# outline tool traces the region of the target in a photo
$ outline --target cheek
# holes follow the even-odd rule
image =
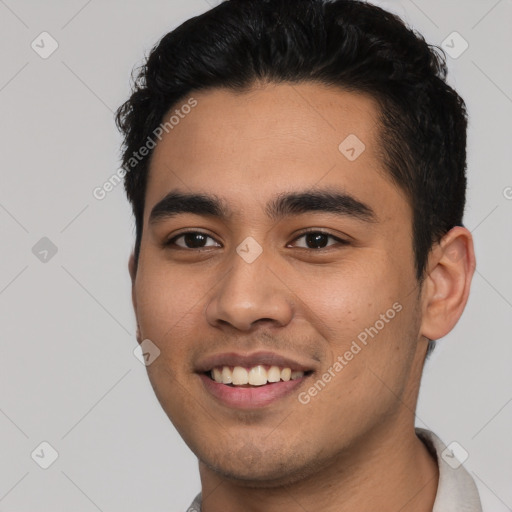
[[[404,284],[399,272],[394,272],[383,251],[372,251],[372,253],[343,261],[343,265],[336,269],[330,268],[308,275],[305,271],[296,282],[302,303],[312,312],[312,322],[316,321],[318,330],[328,332],[331,339],[347,340],[347,336],[355,336],[362,330],[373,325],[396,301],[400,302]]]
[[[415,287],[415,281],[386,257],[386,253],[382,252],[371,260],[371,264],[351,262],[346,268],[323,276],[317,275],[315,280],[305,280],[303,296],[308,298],[307,304],[312,310],[310,321],[328,344],[331,364],[342,357],[343,375],[336,383],[348,378],[353,395],[362,396],[376,386],[380,389],[379,376],[395,390],[404,385],[411,359],[415,352],[417,335],[419,326],[415,300],[416,294],[409,291]]]
[[[200,299],[205,292],[199,279],[191,279],[182,273],[154,265],[147,265],[151,269],[148,273],[143,269],[137,277],[136,289],[137,303],[137,317],[143,338],[149,338],[160,347],[161,351],[179,350],[182,344],[175,342],[183,337],[183,332],[189,332],[197,322],[197,316],[200,312],[201,304]]]

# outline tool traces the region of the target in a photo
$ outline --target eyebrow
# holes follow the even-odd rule
[[[272,220],[276,221],[288,216],[304,214],[314,212],[323,212],[351,218],[364,222],[377,222],[377,215],[371,207],[349,194],[331,189],[320,189],[311,191],[282,193],[273,198],[267,203],[265,211],[267,216]],[[215,195],[200,193],[185,193],[174,190],[170,192],[152,208],[149,218],[149,224],[154,224],[181,214],[189,213],[209,217],[219,218],[225,220],[229,218],[233,213],[225,201]]]

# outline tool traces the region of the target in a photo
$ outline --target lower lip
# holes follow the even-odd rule
[[[216,382],[203,373],[199,375],[207,391],[225,405],[233,408],[248,409],[265,407],[290,394],[300,386],[301,386],[307,377],[297,379],[284,382],[271,383],[263,386],[247,387],[230,386]]]

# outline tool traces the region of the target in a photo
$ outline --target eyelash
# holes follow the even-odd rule
[[[293,241],[294,242],[309,234],[319,234],[324,235],[336,241],[339,245],[344,246],[350,243],[346,240],[342,239],[327,232],[316,229],[314,230],[307,230],[298,235]],[[173,237],[162,244],[167,248],[172,248],[177,245],[175,242],[186,235],[195,234],[199,234],[214,240],[216,240],[208,234],[201,231],[187,231]],[[326,247],[318,248],[298,247],[301,249],[305,249],[317,252],[328,250],[336,243],[331,245]],[[179,249],[187,251],[195,251],[208,250],[210,247],[190,248],[177,246]]]

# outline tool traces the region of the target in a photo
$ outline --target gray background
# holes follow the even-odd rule
[[[132,355],[136,345],[127,262],[133,239],[133,221],[121,184],[99,202],[91,193],[117,170],[120,138],[113,123],[113,112],[129,94],[129,74],[159,38],[185,20],[210,8],[206,0],[168,1],[0,0],[0,67],[1,157],[0,224],[2,244],[0,278],[1,337],[0,404],[0,511],[184,511],[200,488],[196,461],[162,411],[149,384],[144,366]],[[417,425],[433,429],[447,444],[455,440],[470,454],[465,465],[486,495],[489,510],[512,510],[511,459],[512,388],[510,375],[512,315],[511,231],[512,193],[511,154],[512,68],[510,64],[512,0],[452,1],[403,0],[379,3],[400,14],[432,44],[440,44],[455,30],[468,42],[469,48],[457,58],[448,57],[451,83],[465,99],[470,113],[468,169],[469,179],[466,225],[474,233],[478,265],[468,306],[459,324],[438,346],[426,368],[417,415]],[[44,470],[30,456],[35,449],[41,461],[51,453],[37,448],[45,440],[58,452],[58,459]],[[38,38],[42,31],[48,31],[60,47],[45,60],[31,48],[32,40],[49,50],[51,40]],[[31,249],[45,236],[59,249],[41,262]],[[453,51],[461,50],[461,40],[453,40]]]

